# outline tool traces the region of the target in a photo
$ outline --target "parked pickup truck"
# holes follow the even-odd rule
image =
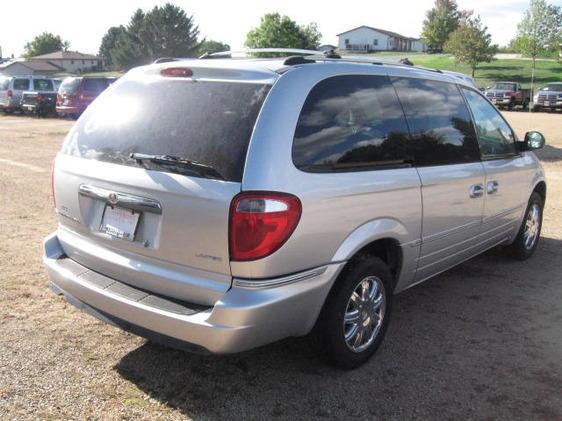
[[[26,112],[35,113],[40,116],[44,116],[55,112],[57,95],[54,80],[45,78],[46,79],[33,79],[33,90],[22,92],[21,108]]]
[[[504,107],[510,110],[519,105],[523,109],[527,108],[530,102],[530,89],[523,89],[520,84],[516,82],[503,81],[494,83],[491,87],[486,88],[484,94],[491,102],[499,108]]]
[[[533,111],[538,111],[542,109],[549,109],[553,110],[556,108],[562,108],[562,82],[556,83],[548,83],[535,94],[533,101]]]

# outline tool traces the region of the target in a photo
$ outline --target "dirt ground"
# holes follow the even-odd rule
[[[47,289],[47,279],[41,263],[41,239],[56,228],[50,196],[50,164],[72,121],[0,115],[0,309],[0,419],[57,419],[62,418],[121,419],[231,419],[316,419],[337,418],[376,419],[529,419],[562,420],[562,209],[562,114],[505,113],[520,135],[529,129],[540,129],[547,137],[548,145],[541,153],[549,183],[542,239],[536,255],[528,262],[516,262],[504,257],[501,250],[493,250],[396,297],[393,317],[386,339],[376,356],[363,368],[353,371],[340,371],[328,366],[312,352],[308,339],[295,338],[234,356],[199,356],[162,348],[102,323],[70,306]]]

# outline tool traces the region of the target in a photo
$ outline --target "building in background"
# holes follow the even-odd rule
[[[8,76],[35,75],[51,75],[63,72],[65,69],[50,63],[41,61],[25,60],[18,61],[10,61],[0,65],[0,75]]]
[[[51,53],[37,56],[31,58],[30,61],[48,63],[61,68],[66,72],[73,73],[81,73],[95,71],[101,71],[104,67],[103,58],[94,55],[82,53],[75,51],[59,51]]]
[[[343,51],[365,52],[382,51],[419,52],[424,52],[427,48],[426,44],[418,38],[407,37],[394,32],[363,25],[359,27],[338,34],[338,48]]]

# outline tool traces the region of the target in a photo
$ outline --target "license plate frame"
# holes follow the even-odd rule
[[[101,220],[100,231],[113,237],[126,241],[133,242],[135,238],[141,214],[140,212],[125,208],[106,204]]]

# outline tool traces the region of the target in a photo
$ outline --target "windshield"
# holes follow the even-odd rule
[[[516,89],[516,84],[514,83],[508,83],[502,82],[504,83],[497,83],[492,86],[492,89],[499,90],[511,91],[515,91]]]
[[[552,83],[544,86],[541,90],[542,91],[549,91],[562,92],[562,84],[558,84]]]
[[[142,166],[129,155],[135,153],[176,156],[214,168],[228,181],[241,181],[246,151],[258,113],[269,90],[269,85],[249,83],[194,81],[182,79],[155,78],[138,80],[132,79],[117,82],[91,105],[70,132],[63,147],[63,152],[71,155],[125,165]]]

